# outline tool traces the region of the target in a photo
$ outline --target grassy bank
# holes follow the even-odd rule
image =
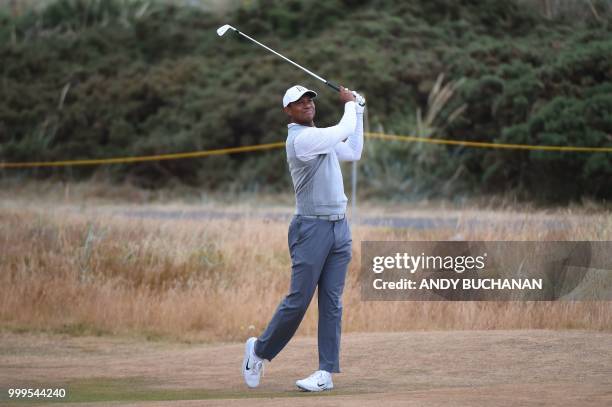
[[[168,204],[155,208],[183,213],[198,209],[253,214],[242,218],[223,217],[195,220],[185,216],[174,219],[139,218],[124,215],[127,210],[152,208],[146,205],[106,204],[51,199],[44,201],[3,196],[0,218],[0,325],[6,329],[20,331],[40,330],[75,334],[115,334],[186,340],[240,340],[263,329],[288,287],[290,266],[286,237],[286,222],[267,220],[257,215],[258,209],[245,204],[237,206],[202,203],[198,205]],[[484,302],[361,302],[358,275],[360,264],[360,240],[450,240],[461,234],[465,240],[612,240],[609,213],[565,210],[533,211],[469,210],[430,209],[430,216],[445,216],[451,212],[461,220],[456,228],[416,230],[353,226],[353,255],[344,296],[344,330],[354,332],[455,329],[521,329],[528,328],[612,330],[612,306],[610,302],[542,302],[538,303]],[[300,329],[301,334],[316,334],[316,301],[314,301]],[[570,225],[568,229],[545,230],[535,221],[543,217],[565,220]],[[462,228],[473,218],[500,219],[484,229]],[[289,214],[291,205],[282,205],[274,210]]]

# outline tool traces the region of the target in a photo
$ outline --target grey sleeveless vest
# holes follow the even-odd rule
[[[296,199],[296,215],[321,215],[344,214],[346,209],[347,198],[344,192],[343,180],[339,162],[336,154],[333,149],[327,154],[322,154],[309,161],[302,161],[297,158],[294,146],[295,137],[301,132],[310,128],[305,126],[295,124],[289,127],[286,145],[287,159],[294,187]]]

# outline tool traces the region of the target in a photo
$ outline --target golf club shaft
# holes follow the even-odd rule
[[[318,75],[305,68],[279,53],[265,45],[245,34],[239,30],[234,28],[236,32],[246,38],[259,45],[273,53],[307,73],[326,84],[326,85],[339,92],[340,92],[340,87],[334,83],[330,82]]]

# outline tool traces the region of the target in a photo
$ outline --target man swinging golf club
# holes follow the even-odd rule
[[[286,143],[287,158],[296,196],[296,212],[289,226],[288,241],[292,264],[291,280],[289,292],[281,302],[266,329],[258,338],[252,337],[246,341],[242,367],[244,379],[249,387],[258,387],[265,360],[270,361],[284,348],[296,331],[305,314],[315,290],[318,286],[318,306],[319,310],[318,333],[319,369],[305,379],[297,380],[296,384],[301,390],[318,392],[333,389],[332,373],[340,372],[339,364],[342,306],[341,300],[347,268],[351,258],[351,234],[345,215],[347,200],[345,195],[339,161],[354,161],[360,159],[363,146],[363,115],[365,99],[360,95],[340,86],[340,100],[344,106],[344,113],[338,125],[326,128],[317,128],[314,124],[315,108],[314,99],[318,93],[301,86],[293,86],[286,91],[283,100],[284,111],[290,118]]]

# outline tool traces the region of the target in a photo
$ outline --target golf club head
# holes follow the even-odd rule
[[[235,30],[235,28],[230,25],[227,24],[222,26],[217,29],[217,33],[219,36],[223,36],[229,29]]]

